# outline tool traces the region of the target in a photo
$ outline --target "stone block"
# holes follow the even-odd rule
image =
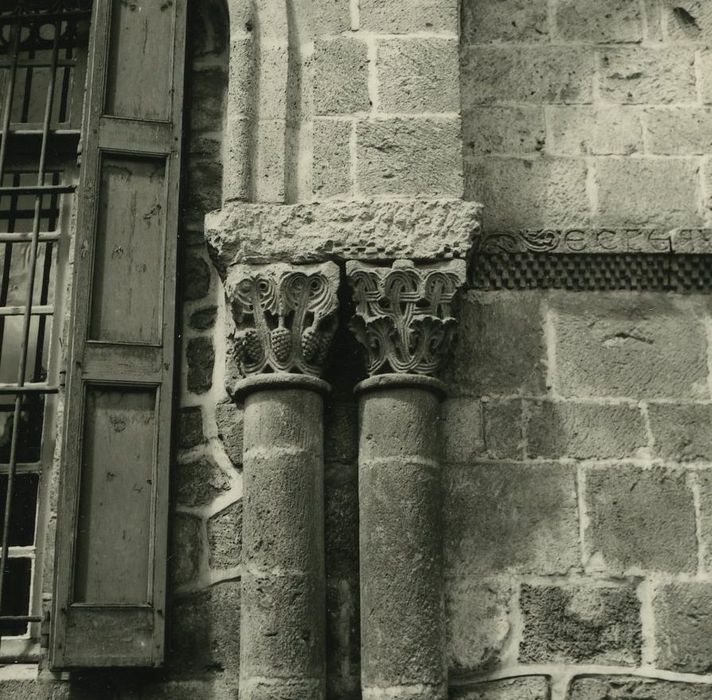
[[[702,49],[699,54],[700,76],[700,90],[702,99],[704,104],[712,104],[712,49],[706,47]]]
[[[640,114],[636,108],[621,107],[613,105],[597,108],[587,106],[552,106],[546,110],[553,139],[552,143],[547,145],[547,151],[553,154],[574,156],[590,154],[597,155],[629,155],[643,152],[643,132]]]
[[[547,16],[547,0],[501,0],[495,4],[487,0],[470,0],[462,4],[462,39],[463,45],[516,41],[527,42],[543,42],[549,39]]]
[[[452,576],[465,577],[508,571],[544,575],[566,573],[579,567],[578,517],[574,468],[568,466],[545,464],[499,464],[478,463],[471,466],[450,467],[446,470],[444,484],[445,556],[447,573]]]
[[[650,469],[629,466],[586,469],[583,496],[588,517],[584,533],[584,551],[589,569],[616,575],[630,572],[657,571],[671,573],[694,572],[697,564],[696,528],[693,495],[683,471],[657,467]]]
[[[240,581],[231,581],[217,584],[204,591],[175,599],[170,607],[170,619],[166,658],[168,668],[173,676],[204,674],[221,668],[224,680],[232,679],[235,685],[239,669],[236,661],[240,655]]]
[[[460,112],[460,92],[458,62],[458,43],[456,39],[399,38],[379,41],[377,53],[378,88],[378,109],[382,112]]]
[[[224,569],[238,566],[241,562],[242,556],[242,501],[236,501],[209,519],[207,523],[207,533],[209,549],[209,566],[213,569]]]
[[[599,203],[599,221],[605,226],[696,227],[702,224],[699,209],[699,161],[695,159],[617,159],[599,158],[596,162],[595,177]]]
[[[545,676],[522,676],[520,677],[475,683],[453,688],[450,695],[453,700],[551,700],[549,678]]]
[[[320,39],[315,42],[313,58],[314,82],[314,110],[317,115],[340,114],[367,111],[370,106],[368,90],[368,51],[366,43],[360,39],[348,36],[339,36],[326,39]]]
[[[328,462],[352,463],[356,461],[358,452],[358,414],[356,402],[345,402],[341,401],[328,404],[324,412],[324,423],[325,437],[324,441],[325,459]]]
[[[203,457],[198,460],[186,463],[179,463],[176,468],[176,496],[178,504],[188,506],[200,506],[208,504],[216,497],[230,488],[230,482],[227,476],[211,458]]]
[[[207,296],[210,290],[211,274],[210,267],[204,258],[200,255],[188,252],[183,258],[182,273],[182,296],[184,301],[197,301]]]
[[[187,583],[196,578],[199,572],[203,548],[203,531],[202,522],[197,518],[181,514],[175,514],[171,519],[172,533],[172,545],[169,559],[170,577],[173,584],[179,586]]]
[[[640,602],[633,585],[526,585],[521,588],[520,604],[524,627],[518,660],[523,663],[579,663],[633,666],[640,662],[641,640]]]
[[[651,429],[654,441],[654,456],[670,461],[684,462],[689,461],[712,461],[712,404],[657,404],[651,403],[648,408]]]
[[[643,38],[643,18],[640,3],[632,3],[627,0],[604,0],[594,3],[584,0],[558,0],[555,11],[556,37],[566,41],[589,41],[601,43],[640,42]]]
[[[201,162],[192,162],[190,170],[186,173],[185,194],[185,201],[184,205],[187,215],[199,219],[206,213],[219,207],[222,200],[222,164],[218,161],[205,161]]]
[[[693,582],[661,584],[656,588],[653,605],[655,620],[655,631],[656,667],[677,672],[705,674],[712,671],[712,585],[708,583]]]
[[[202,411],[200,407],[187,407],[180,410],[178,422],[178,447],[181,449],[190,449],[204,442],[204,438],[202,418]]]
[[[482,454],[484,447],[483,420],[481,403],[478,399],[466,398],[451,398],[442,403],[441,414],[441,436],[443,444],[443,461],[451,463],[471,463],[477,456]]]
[[[363,200],[333,201],[309,204],[283,205],[233,203],[206,217],[206,233],[215,263],[222,272],[235,263],[255,263],[285,260],[302,263],[338,259],[342,260],[355,259],[374,262],[405,258],[421,260],[465,258],[478,231],[481,205],[452,198],[432,199],[410,198],[406,200],[379,201]]]
[[[699,531],[700,547],[703,567],[706,572],[712,572],[712,472],[707,470],[701,470],[696,472],[695,476],[699,489]]]
[[[259,120],[256,137],[254,135],[250,152],[252,159],[252,183],[254,191],[254,198],[258,201],[280,203],[285,201],[286,175],[286,124],[284,120]],[[210,209],[216,209],[221,205],[217,204]]]
[[[660,4],[665,21],[666,33],[666,38],[672,41],[709,42],[712,37],[712,7],[704,0],[667,0]]]
[[[359,557],[359,519],[358,474],[357,467],[335,464],[328,467],[324,484],[326,577],[332,581],[348,581],[357,588]]]
[[[451,673],[465,672],[470,673],[481,673],[499,665],[513,629],[512,612],[511,608],[513,592],[509,586],[493,582],[468,579],[449,579],[445,581],[445,591],[447,630],[447,660]]]
[[[708,398],[707,377],[707,343],[704,329],[700,320],[700,304],[707,304],[704,300],[691,297],[673,297],[664,293],[650,292],[636,294],[609,292],[588,294],[560,294],[552,297],[553,323],[556,337],[557,389],[561,395],[569,397],[626,397],[635,399],[674,398]]]
[[[460,127],[460,118],[400,118],[360,121],[357,125],[357,167],[358,189],[367,196],[391,194],[436,197],[446,196],[459,197],[462,192],[462,161]]]
[[[353,123],[349,120],[321,119],[316,117],[313,124],[312,190],[316,199],[338,195],[344,195],[352,192],[352,184],[351,139]]]
[[[587,166],[584,159],[550,157],[522,158],[510,158],[495,156],[487,156],[479,158],[468,158],[465,163],[466,197],[483,203],[483,228],[487,230],[500,230],[543,227],[566,228],[585,226],[591,219],[590,205],[586,187],[587,175]]]
[[[523,419],[522,401],[516,400],[490,400],[483,402],[484,432],[484,453],[488,459],[522,459],[524,452]]]
[[[668,104],[678,102],[695,103],[697,98],[694,50],[683,47],[669,47],[663,48],[647,47],[621,47],[606,49],[601,55],[600,88],[601,98],[606,101],[625,104]]]
[[[312,13],[313,31],[316,36],[325,35],[335,35],[351,29],[350,0],[313,0],[312,5]]]
[[[212,338],[201,336],[189,339],[186,348],[187,380],[187,388],[189,392],[200,394],[207,392],[211,387],[215,356]]]
[[[449,32],[455,34],[458,30],[458,3],[453,0],[414,0],[408,3],[396,2],[389,0],[360,0],[360,15],[361,29],[372,32],[380,32],[390,34],[399,34],[419,32]]]
[[[672,681],[640,677],[616,675],[614,676],[599,676],[575,677],[571,682],[568,696],[569,700],[709,700],[712,696],[712,688],[709,684],[679,681]]]
[[[360,700],[361,694],[359,670],[360,650],[359,607],[359,590],[358,581],[353,582],[341,580],[327,585],[326,594],[326,647],[328,651],[326,660],[327,666],[327,697],[342,698],[346,700]]]
[[[191,328],[198,330],[208,330],[214,326],[217,316],[218,310],[216,306],[209,306],[192,312],[189,319],[189,324]]]
[[[189,98],[186,102],[189,107],[188,127],[191,135],[201,131],[214,132],[222,132],[225,100],[225,93],[227,86],[227,71],[222,68],[207,68],[198,71],[194,71],[190,74],[189,89]]]
[[[497,107],[478,106],[468,109],[463,115],[463,138],[467,155],[478,156],[490,154],[505,154],[509,155],[536,154],[544,148],[546,137],[543,108],[539,106],[523,106]]]
[[[648,108],[645,113],[645,117],[649,148],[651,153],[663,155],[704,155],[712,152],[712,109],[705,107],[676,107],[660,108]]]
[[[597,403],[539,401],[527,403],[525,432],[527,436],[527,456],[535,458],[616,459],[638,456],[639,451],[647,447],[647,437],[642,414],[639,407],[628,404],[614,404],[608,405]]]
[[[232,402],[230,401],[216,404],[216,419],[218,435],[229,458],[234,465],[241,465],[243,460],[243,435],[244,411]]]
[[[451,386],[451,394],[464,393],[476,396],[493,395],[541,394],[545,392],[546,376],[545,360],[546,356],[543,321],[541,307],[543,296],[541,292],[513,292],[509,291],[477,292],[470,291],[461,298],[458,333],[448,368],[448,380]]]
[[[463,110],[471,109],[475,105],[490,104],[500,102],[521,102],[577,104],[592,102],[595,69],[594,52],[587,47],[556,47],[467,46],[462,50],[461,69],[463,76]]]

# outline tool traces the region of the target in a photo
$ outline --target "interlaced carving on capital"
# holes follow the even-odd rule
[[[320,376],[337,324],[339,269],[333,262],[316,265],[294,265],[276,263],[268,265],[238,265],[231,268],[226,283],[226,295],[231,304],[235,325],[233,349],[240,370],[246,376],[267,372],[292,372]]]
[[[427,267],[415,267],[411,261],[397,261],[392,268],[370,266],[354,261],[347,262],[347,275],[353,288],[356,305],[356,312],[350,325],[358,341],[365,347],[367,354],[367,368],[369,375],[391,372],[434,376],[440,369],[452,343],[457,322],[452,313],[452,302],[459,288],[464,284],[466,263],[462,259],[440,264],[434,264]]]

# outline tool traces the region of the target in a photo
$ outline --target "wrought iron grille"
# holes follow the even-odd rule
[[[0,550],[0,635],[5,653],[7,638],[37,639],[42,615],[38,565],[47,517],[45,494],[54,450],[55,396],[58,390],[58,312],[61,307],[64,266],[81,125],[90,0],[17,0],[0,4],[0,520],[2,527]]]

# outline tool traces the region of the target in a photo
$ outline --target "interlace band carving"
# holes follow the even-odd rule
[[[452,301],[465,280],[465,260],[454,260],[443,264],[416,268],[411,261],[398,261],[390,268],[369,266],[355,261],[347,263],[347,274],[353,288],[357,308],[350,325],[358,341],[365,347],[367,354],[367,368],[369,375],[391,372],[436,375],[451,345],[457,321],[452,314]]]
[[[320,374],[337,325],[337,318],[339,269],[333,262],[319,265],[306,265],[302,266],[283,264],[261,265],[239,265],[232,268],[226,284],[226,293],[231,303],[236,327],[233,338],[235,356],[241,371],[246,376],[264,372],[296,372],[316,376]]]

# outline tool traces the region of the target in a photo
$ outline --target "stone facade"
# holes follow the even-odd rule
[[[688,294],[669,290],[669,271],[632,290],[623,272],[640,259],[712,252],[712,14],[704,2],[653,0],[344,0],[274,1],[202,0],[191,5],[181,245],[181,366],[172,508],[167,663],[162,671],[72,673],[70,677],[23,666],[0,668],[0,698],[88,700],[274,698],[449,697],[473,700],[712,699],[712,304],[707,287]],[[262,638],[246,640],[241,618],[252,603],[257,552],[278,569],[302,541],[275,519],[282,503],[278,459],[272,473],[242,465],[256,434],[271,448],[253,417],[244,442],[245,407],[234,395],[242,376],[265,372],[246,350],[253,316],[237,313],[240,284],[257,269],[310,270],[327,263],[338,300],[321,319],[311,315],[283,361],[273,356],[270,371],[321,374],[332,390],[324,400],[323,453],[323,505],[308,516],[323,523],[324,660],[310,656],[309,685],[246,686],[245,647],[267,649],[275,677],[295,647],[278,636],[299,615],[317,625],[293,600],[263,611]],[[458,332],[429,365],[381,361],[365,330],[373,316],[345,280],[360,268],[389,275],[394,269],[467,269],[467,288],[447,312]],[[371,369],[432,375],[441,363],[444,399],[388,396],[365,410],[352,392],[368,367],[349,328],[354,320],[371,353]],[[403,567],[425,551],[429,558],[411,570],[415,587],[396,590],[399,605],[375,614],[377,627],[359,606],[386,598],[390,565],[398,587],[408,584]],[[542,285],[538,265],[570,266],[571,285]],[[312,327],[327,339],[314,346],[318,363],[303,363],[303,332]],[[261,347],[270,351],[285,320],[272,307]],[[372,494],[359,494],[368,460],[390,464],[394,473],[372,471]],[[243,496],[256,478],[265,492],[259,518]],[[389,556],[359,562],[360,544]],[[519,256],[517,274],[509,277],[503,252]],[[389,419],[411,407],[410,418],[389,429]],[[430,552],[432,527],[443,535],[437,554]],[[298,419],[319,422],[317,401]],[[271,518],[275,537],[269,543],[259,520]],[[380,491],[407,507],[399,518]],[[363,571],[374,573],[374,589],[364,592]],[[381,643],[395,629],[403,646]],[[419,524],[417,533],[396,530],[402,522]],[[426,415],[428,428],[408,434]]]

